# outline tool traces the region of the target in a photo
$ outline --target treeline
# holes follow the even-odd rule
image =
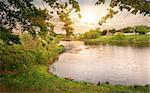
[[[150,27],[141,25],[142,26],[129,27],[127,27],[121,30],[125,33],[136,33],[141,34],[139,35],[145,34],[149,32],[150,32]]]
[[[149,41],[150,43],[150,35],[146,34],[149,32],[150,32],[150,27],[145,26],[141,25],[142,26],[128,27],[124,28],[120,30],[112,29],[107,30],[95,29],[89,30],[89,31],[79,35],[77,38],[79,40],[83,40],[85,43],[86,44],[90,45],[105,44],[118,45],[127,46],[129,45],[139,47],[148,46],[150,45]]]
[[[148,33],[149,31],[150,33],[150,27],[141,25],[140,26],[128,27],[118,30],[114,29],[108,29],[102,30],[99,28],[89,30],[89,31],[82,34],[79,34],[78,39],[92,39],[97,38],[101,36],[110,35],[119,34],[134,33],[137,35],[144,35]]]

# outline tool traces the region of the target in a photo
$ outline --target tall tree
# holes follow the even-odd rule
[[[65,30],[66,31],[66,35],[69,36],[73,35],[73,29],[74,31],[72,24],[73,26],[73,22],[70,16],[71,13],[74,12],[78,12],[79,14],[80,10],[79,3],[75,0],[69,0],[69,2],[57,3],[56,4],[57,7],[54,7],[55,11],[56,11],[58,16],[59,16],[60,21],[64,23],[62,30]]]

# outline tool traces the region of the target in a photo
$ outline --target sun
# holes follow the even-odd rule
[[[98,22],[99,16],[96,14],[92,12],[88,11],[83,13],[82,14],[81,23],[84,23],[93,24]]]

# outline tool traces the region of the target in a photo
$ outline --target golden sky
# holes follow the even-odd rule
[[[71,16],[72,19],[74,23],[74,28],[76,33],[86,32],[87,31],[91,29],[97,28],[106,29],[112,29],[110,28],[120,29],[128,26],[145,25],[150,26],[150,17],[141,15],[140,14],[134,15],[130,13],[125,10],[123,11],[119,11],[119,13],[113,18],[107,21],[107,23],[104,23],[102,26],[98,25],[98,20],[107,13],[107,9],[109,5],[109,0],[104,4],[97,6],[94,5],[96,1],[97,0],[76,0],[78,1],[80,5],[82,18],[78,18],[78,16],[73,13]],[[56,32],[61,33],[65,32],[61,30],[62,23],[60,23],[58,18],[54,18],[53,20],[55,24],[56,27],[55,28]],[[36,2],[37,6],[46,7],[47,7],[46,4],[42,5],[41,6],[40,0],[37,0]],[[65,0],[60,0],[63,1],[67,1]]]

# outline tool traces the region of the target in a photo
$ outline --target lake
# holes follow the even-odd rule
[[[150,84],[150,47],[140,47],[122,46],[102,45],[84,45],[84,42],[80,41],[62,41],[59,43],[65,46],[65,52],[60,55],[58,60],[49,67],[49,72],[55,74],[60,77],[65,78],[69,78],[73,79],[77,81],[85,81],[94,83],[101,82],[107,82],[107,81],[113,84],[133,85],[138,84],[142,85],[149,84]]]

